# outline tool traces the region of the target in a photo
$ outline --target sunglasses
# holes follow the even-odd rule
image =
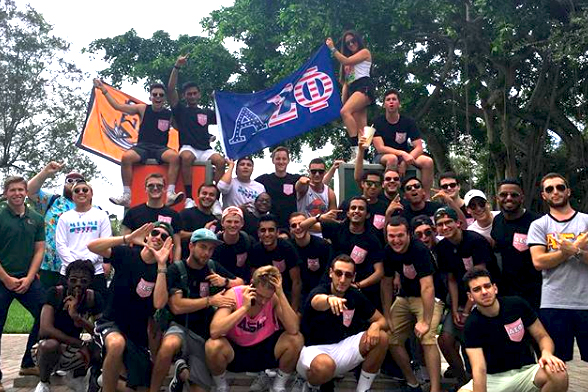
[[[498,197],[502,199],[506,199],[509,195],[513,198],[518,198],[522,195],[520,193],[516,192],[508,192],[504,191],[506,192],[500,192],[498,195]]]
[[[166,233],[162,231],[154,229],[154,230],[151,231],[150,236],[154,238],[158,236],[160,236],[161,240],[164,241],[168,238],[169,238],[169,234]]]
[[[290,223],[290,228],[294,229],[300,226],[300,224],[298,223],[292,223],[291,225]]]
[[[478,208],[483,208],[485,207],[487,202],[484,200],[474,200],[469,203],[468,208],[473,209],[480,207]]]
[[[434,232],[430,229],[428,229],[422,232],[418,231],[415,231],[415,236],[418,238],[423,238],[431,236],[433,233]]]
[[[458,184],[455,182],[453,183],[449,183],[441,185],[441,188],[446,190],[452,188],[450,189],[456,188]]]
[[[76,194],[82,193],[87,194],[90,190],[89,188],[85,187],[83,188],[78,188],[74,189],[73,193],[74,192]]]
[[[557,184],[559,185],[555,185],[555,187],[551,185],[544,188],[544,192],[550,194],[556,189],[561,192],[565,191],[567,188],[568,187],[564,184]]]
[[[393,182],[391,181],[398,182],[400,179],[400,177],[386,177],[383,179],[387,182]]]
[[[151,93],[151,96],[154,97],[163,97],[166,95],[163,93]]]
[[[160,184],[149,184],[145,187],[149,190],[153,190],[158,189],[160,190],[163,189],[164,185]]]
[[[80,279],[73,277],[71,277],[67,279],[68,284],[73,285],[79,284],[86,285],[90,283],[89,279],[85,278],[80,278]]]
[[[381,182],[375,181],[365,180],[364,183],[367,187],[381,187]]]
[[[67,178],[65,181],[66,184],[73,184],[84,181],[84,179],[80,178]]]
[[[348,46],[352,45],[353,44],[357,44],[357,40],[355,38],[351,38],[351,39],[345,41],[345,45]]]
[[[422,188],[422,185],[418,183],[417,183],[413,185],[409,185],[405,186],[405,190],[408,191],[417,190]]]
[[[322,174],[325,173],[325,170],[323,169],[314,169],[310,170],[310,172],[312,175],[318,174]]]
[[[346,279],[351,279],[353,278],[355,274],[351,272],[338,270],[333,270],[333,272],[336,276],[340,278],[340,277],[345,276]]]

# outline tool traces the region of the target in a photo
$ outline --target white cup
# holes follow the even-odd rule
[[[375,131],[375,128],[372,126],[365,126],[363,129],[363,135],[366,139],[364,146],[366,148],[370,146],[372,142]]]

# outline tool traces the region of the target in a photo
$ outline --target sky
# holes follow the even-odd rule
[[[199,23],[202,18],[208,16],[211,11],[232,5],[234,0],[201,1],[186,3],[179,8],[166,7],[167,2],[147,0],[139,2],[128,2],[117,0],[101,0],[90,7],[89,3],[69,0],[16,0],[18,8],[28,5],[43,15],[46,21],[53,26],[53,34],[71,43],[69,57],[82,71],[89,73],[90,78],[97,77],[99,71],[108,67],[99,54],[82,53],[82,49],[87,47],[95,39],[112,37],[123,34],[131,29],[135,30],[140,37],[149,38],[156,30],[163,30],[169,33],[171,38],[176,39],[180,34],[205,35]],[[104,159],[84,152],[92,157],[105,179],[92,181],[95,190],[94,203],[111,213],[115,213],[122,219],[123,208],[114,205],[108,201],[108,197],[122,193],[122,185],[119,166]],[[125,83],[122,88],[123,91],[147,103],[148,95],[141,84]],[[253,178],[267,172],[273,172],[273,166],[269,158],[256,161]],[[303,169],[303,163],[291,162],[288,172],[297,173]],[[208,128],[211,134],[216,134],[216,126]],[[88,91],[92,88],[91,79],[87,79]],[[237,51],[237,46],[230,45],[229,51]],[[315,152],[312,156],[318,156],[320,152]]]

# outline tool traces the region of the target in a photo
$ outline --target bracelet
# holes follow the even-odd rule
[[[330,48],[330,52],[334,54],[337,50],[335,47],[331,47],[333,48]]]
[[[126,235],[123,235],[122,241],[123,239],[123,244],[127,245],[125,244],[127,244],[126,239]]]
[[[316,215],[315,218],[318,224],[319,222],[320,224],[320,219],[322,215],[321,213],[320,213]]]
[[[167,268],[158,268],[157,271],[158,275],[160,273],[166,274],[167,272]]]
[[[329,298],[330,299],[332,297],[334,297],[334,295],[330,294],[326,296],[328,297],[327,298],[326,300],[328,305],[330,306]]]

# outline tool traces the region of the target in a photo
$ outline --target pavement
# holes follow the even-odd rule
[[[20,363],[28,335],[24,334],[2,335],[1,356],[1,367],[3,374],[2,382],[5,389],[10,392],[18,392],[33,391],[38,381],[37,377],[20,377],[18,374],[20,367]],[[586,362],[580,361],[580,356],[577,345],[574,351],[574,360],[567,363],[570,380],[569,384],[569,392],[588,392],[588,366]],[[379,377],[374,385],[373,391],[403,391],[401,385],[390,379]],[[243,392],[247,391],[252,378],[244,375],[235,375],[232,380],[231,385],[231,392]],[[355,383],[350,377],[346,377],[343,381],[338,383],[336,387],[336,391],[345,392],[350,392],[355,391]],[[71,390],[64,385],[62,379],[57,378],[52,381],[52,392],[66,392]],[[446,388],[449,382],[444,382]],[[443,367],[448,366],[444,362]],[[15,384],[22,387],[14,387]],[[162,389],[163,392],[168,388]]]

